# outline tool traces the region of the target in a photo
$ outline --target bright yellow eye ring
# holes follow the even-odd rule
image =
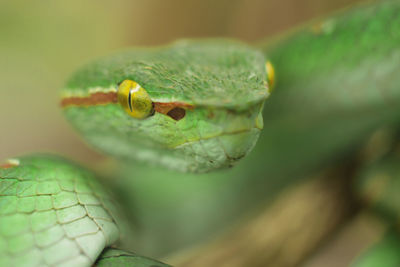
[[[266,64],[267,80],[270,91],[272,91],[275,85],[275,71],[273,66],[270,61],[267,61]]]
[[[130,80],[125,80],[119,85],[118,92],[118,101],[127,113],[131,116],[138,119],[143,119],[148,117],[154,113],[153,103],[150,97],[144,88],[142,88],[139,84],[134,81]]]

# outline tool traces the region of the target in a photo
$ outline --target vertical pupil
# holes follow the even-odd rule
[[[128,96],[128,104],[131,112],[133,112],[132,103],[132,90],[130,90]]]

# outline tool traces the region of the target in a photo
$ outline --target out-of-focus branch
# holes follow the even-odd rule
[[[258,266],[295,266],[316,249],[324,241],[343,223],[349,219],[354,210],[353,200],[348,192],[350,176],[349,168],[339,168],[326,171],[289,188],[280,194],[273,203],[260,212],[257,216],[240,225],[209,244],[185,252],[166,260],[175,266],[206,267],[216,266],[220,267],[227,266],[231,267]]]

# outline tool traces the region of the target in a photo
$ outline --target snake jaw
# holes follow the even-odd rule
[[[235,132],[225,133],[209,138],[204,138],[194,141],[184,143],[174,148],[176,154],[183,156],[185,164],[176,166],[180,171],[187,172],[203,173],[212,171],[216,169],[221,169],[233,167],[236,163],[247,155],[254,147],[258,139],[261,130],[254,128]]]

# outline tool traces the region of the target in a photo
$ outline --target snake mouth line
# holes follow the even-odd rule
[[[236,131],[228,132],[224,132],[220,134],[212,135],[205,137],[198,138],[186,141],[178,144],[171,147],[173,149],[178,148],[182,146],[188,145],[201,141],[205,140],[209,140],[215,138],[226,136],[231,136],[245,133],[249,133],[254,130],[260,132],[262,130],[256,127],[252,127],[254,128],[240,130]]]

